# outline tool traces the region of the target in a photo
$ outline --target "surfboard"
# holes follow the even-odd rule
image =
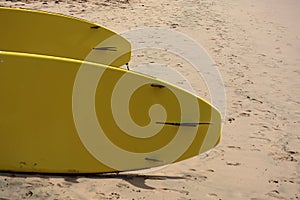
[[[15,52],[7,52],[1,51],[0,57],[0,170],[5,171],[55,173],[91,173],[114,172],[150,168],[177,162],[190,158],[213,148],[219,143],[221,136],[221,116],[218,110],[204,100],[169,83],[144,75],[130,71],[104,65],[71,59]]]
[[[40,11],[14,8],[10,8],[0,7],[0,24],[1,28],[0,37],[0,50],[6,51],[21,52],[61,57],[83,60],[118,67],[129,62],[131,55],[131,45],[126,39],[110,30],[100,25],[83,20],[63,15]]]

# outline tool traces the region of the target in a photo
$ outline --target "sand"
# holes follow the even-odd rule
[[[122,32],[142,27],[161,27],[185,34],[203,46],[215,62],[223,80],[226,92],[226,115],[224,120],[223,137],[221,144],[211,152],[152,172],[143,173],[81,176],[70,176],[0,173],[0,200],[15,199],[176,199],[180,200],[189,199],[249,199],[253,200],[274,199],[300,199],[300,144],[300,67],[300,11],[300,2],[296,0],[242,0],[238,1],[232,0],[190,0],[186,1],[150,0],[99,0],[75,1],[67,0],[49,1],[10,1],[0,0],[0,5],[53,11],[86,19],[103,25],[117,32]],[[159,62],[169,66],[183,74],[194,88],[197,94],[209,100],[209,94],[199,77],[195,77],[189,64],[177,56],[160,51],[146,49],[134,51],[131,63],[132,68],[143,64]]]

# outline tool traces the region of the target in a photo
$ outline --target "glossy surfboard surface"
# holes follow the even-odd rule
[[[34,10],[0,7],[0,24],[1,28],[0,37],[0,50],[54,56],[88,61],[118,67],[123,65],[129,62],[131,55],[131,45],[126,39],[110,30],[97,24],[76,18],[57,14]]]
[[[149,168],[177,162],[186,159],[193,157],[214,147],[219,143],[221,135],[221,115],[212,105],[198,97],[164,81],[129,71],[103,65],[64,58],[2,51],[0,57],[0,170],[5,171],[55,173],[93,173],[123,171]]]

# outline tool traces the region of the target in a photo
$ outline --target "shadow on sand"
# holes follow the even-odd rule
[[[173,176],[151,175],[129,174],[124,173],[126,172],[119,173],[115,173],[93,174],[57,174],[29,173],[25,173],[0,172],[0,176],[4,176],[12,178],[16,177],[19,178],[27,178],[34,177],[43,179],[56,178],[63,178],[66,182],[75,183],[80,183],[79,180],[80,178],[97,179],[118,179],[123,180],[138,188],[151,190],[156,188],[146,185],[146,180],[178,180],[185,179],[184,177],[178,176]]]

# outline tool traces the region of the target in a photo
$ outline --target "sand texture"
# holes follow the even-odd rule
[[[202,45],[213,59],[222,77],[226,92],[226,113],[223,129],[223,137],[220,145],[208,154],[184,161],[153,172],[135,174],[112,174],[81,176],[69,176],[30,174],[0,173],[0,200],[31,199],[67,200],[76,199],[137,199],[217,200],[244,199],[258,200],[271,199],[295,200],[300,199],[300,43],[300,2],[296,0],[226,0],[157,0],[82,0],[32,1],[34,0],[12,1],[0,0],[0,5],[52,11],[85,19],[98,23],[117,32],[122,32],[143,27],[161,27],[183,33]],[[161,51],[146,49],[134,51],[130,65],[133,70],[137,66],[149,63],[165,63],[185,76],[199,95],[209,100],[209,94],[205,85],[193,72],[189,64],[183,58]]]

